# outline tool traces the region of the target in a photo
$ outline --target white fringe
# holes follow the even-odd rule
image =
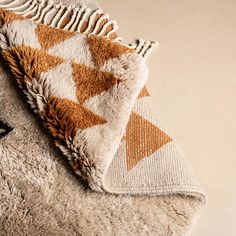
[[[111,25],[111,22],[108,21],[108,22],[104,24],[101,30],[98,34],[98,36],[103,36],[108,27]]]
[[[81,20],[79,18],[79,23],[76,29],[76,31],[81,32],[83,24],[85,24],[83,23],[87,21],[85,20],[89,18],[88,17],[91,11],[89,8],[86,8],[84,12],[83,13]]]
[[[146,41],[142,39],[137,39],[139,40],[136,40],[135,44],[131,45],[131,46],[136,52],[138,54],[145,58],[147,58],[150,54],[153,49],[159,45],[159,43],[158,42],[150,41]]]
[[[68,9],[67,8],[61,17],[58,22],[58,25],[57,26],[61,26],[62,23],[67,16],[70,10]],[[58,27],[58,28],[59,28],[60,27]]]
[[[92,13],[89,18],[89,21],[87,29],[83,32],[88,33],[91,31],[92,27],[95,27],[96,26],[96,22],[95,22],[96,20],[96,16],[102,14],[102,11],[99,9],[98,9]]]
[[[75,7],[69,5],[57,4],[54,3],[50,0],[9,0],[8,2],[0,0],[0,7],[4,9],[12,11],[25,17],[29,17],[36,22],[41,22],[48,25],[52,27],[73,31],[81,32],[83,26],[86,21],[87,25],[86,29],[83,29],[84,33],[91,34],[99,34],[97,35],[108,37],[117,31],[118,27],[116,21],[109,21],[109,15],[103,14],[101,9],[93,10],[85,6]],[[61,27],[62,21],[68,16],[72,14],[71,19],[65,26]],[[97,32],[103,20],[107,20],[107,22],[102,28],[100,32]],[[104,35],[105,33],[112,24],[112,29]],[[97,15],[99,17],[96,21]]]
[[[73,11],[71,18],[71,19],[64,27],[65,30],[67,30],[71,29],[71,27],[76,19],[76,17],[78,13],[77,11],[73,10],[72,13]]]
[[[0,4],[0,7],[4,7],[8,9],[9,11],[13,5],[14,6],[17,1],[12,1],[7,4],[3,3],[5,4]]]
[[[9,9],[10,10],[16,12],[14,13],[18,13],[22,12],[22,8],[23,9],[30,3],[27,1],[21,5],[14,6]]]
[[[40,15],[43,9],[43,6],[39,4],[37,4],[37,8],[36,12],[31,18],[31,19],[36,21]]]
[[[111,35],[115,33],[118,29],[118,26],[115,20],[113,23],[113,27],[108,33],[107,31],[106,37],[110,38]]]
[[[33,15],[33,14],[37,9],[38,8],[37,4],[37,0],[34,1],[34,2],[27,10],[22,12],[21,15],[25,16],[23,17],[28,17],[29,15]]]
[[[37,0],[34,0],[32,4],[30,3],[28,7],[23,11],[22,10],[21,15],[26,16],[30,14],[31,14],[31,10],[33,13],[37,6],[36,3],[37,5]]]
[[[46,13],[51,9],[51,5],[47,5],[49,6],[44,6],[46,7],[42,9],[44,10],[42,10],[40,15],[37,21],[38,22],[42,22],[44,17],[45,17]]]
[[[54,10],[53,6],[50,6],[50,8],[45,14],[42,18],[42,20],[43,24],[47,24],[48,21],[49,23],[50,18],[50,14],[55,11]]]
[[[82,7],[81,10],[76,11],[75,17],[74,17],[73,22],[71,18],[72,23],[71,26],[69,21],[68,25],[70,25],[69,29],[70,31],[74,31],[80,20],[81,16],[83,13],[85,9],[86,8]]]
[[[52,0],[7,0],[9,1],[0,0],[0,8],[16,12],[16,13],[24,16],[25,17],[30,17],[32,20],[46,24],[52,27],[63,29],[75,32],[84,33],[91,35],[96,35],[105,37],[109,38],[117,32],[118,28],[116,21],[109,20],[109,15],[103,13],[101,9],[93,10],[85,6],[75,6],[59,4],[55,4]],[[133,45],[128,45],[124,43],[122,38],[117,36],[112,39],[112,41],[121,43],[134,49],[136,52],[138,54],[145,58],[147,58],[150,53],[158,44],[158,43],[152,41],[150,42],[142,39],[138,39]],[[68,23],[62,27],[62,23],[69,15],[70,19]],[[82,32],[82,28],[85,22],[87,23],[87,27]],[[0,41],[5,41],[2,37]],[[96,19],[98,15],[100,17],[97,19]],[[105,24],[102,22],[107,21]],[[5,42],[1,42],[4,44]]]
[[[50,24],[52,27],[60,28],[58,27],[58,25],[59,27],[58,22],[60,19],[62,13],[64,9],[62,8],[64,7],[60,7],[57,12]]]

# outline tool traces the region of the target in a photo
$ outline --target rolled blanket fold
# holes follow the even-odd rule
[[[157,43],[140,39],[133,44],[126,44],[118,35],[117,31],[118,27],[116,22],[111,20],[101,9],[93,9],[84,5],[75,7],[71,5],[56,4],[50,1],[20,0],[14,1],[0,1],[0,47],[3,58],[17,82],[27,101],[40,118],[48,131],[52,136],[56,145],[67,158],[75,173],[85,180],[92,189],[96,191],[117,194],[148,195],[153,197],[157,195],[179,195],[194,198],[201,203],[197,211],[204,205],[206,200],[204,192],[196,179],[188,162],[184,158],[176,142],[172,139],[155,114],[150,104],[150,95],[145,85],[148,78],[148,69],[146,63],[146,59]]]
[[[63,6],[48,5],[46,12],[45,1],[33,12],[24,10],[25,4],[22,0],[20,6],[15,0],[13,6],[10,2],[1,12],[2,26],[0,32],[0,44],[3,56],[20,86],[32,108],[42,119],[46,127],[55,139],[55,143],[67,157],[75,172],[88,182],[91,188],[102,191],[106,172],[116,152],[123,135],[132,108],[137,97],[147,80],[148,70],[144,58],[154,43],[144,43],[131,46],[117,41],[116,26],[115,22],[109,20],[108,16],[99,9],[93,10],[85,6],[71,10]],[[30,10],[34,4],[27,1],[27,6]],[[17,10],[17,14],[8,10]]]

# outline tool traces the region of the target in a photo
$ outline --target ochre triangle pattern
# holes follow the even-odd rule
[[[124,46],[119,43],[112,42],[112,41],[103,37],[93,36],[93,35],[88,37],[88,43],[90,47],[90,50],[92,54],[94,62],[97,67],[101,67],[104,63],[110,59],[118,58],[121,55],[126,53],[130,53],[134,51],[133,49],[129,48],[126,46]]]
[[[118,79],[111,73],[101,71],[96,68],[92,68],[84,65],[78,64],[74,64],[72,65],[73,71],[73,77],[76,83],[77,87],[77,96],[80,103],[84,103],[87,98],[93,97],[109,89],[113,86],[118,84],[123,81]]]
[[[118,83],[119,80],[107,72],[101,72],[96,69],[87,67],[79,64],[72,64],[73,70],[72,76],[76,83],[77,87],[77,93],[80,103],[76,103],[67,99],[60,99],[52,96],[47,103],[47,111],[41,115],[45,118],[46,126],[54,137],[61,140],[68,140],[69,137],[74,137],[77,131],[89,128],[96,125],[100,125],[106,123],[106,120],[93,113],[93,112],[82,106],[85,100],[90,97],[94,96],[109,88],[114,84]],[[64,59],[49,54],[45,51],[24,46],[18,46],[4,51],[4,57],[18,81],[21,85],[25,85],[26,81],[32,83],[33,79],[39,80],[41,72],[46,72],[64,62]]]
[[[71,62],[72,70],[72,77],[76,85],[76,94],[78,99],[78,103],[65,98],[59,98],[51,95],[43,102],[47,103],[40,112],[46,126],[55,139],[55,143],[60,143],[64,145],[76,135],[79,130],[83,130],[98,125],[103,125],[108,121],[97,115],[83,106],[84,102],[88,99],[110,89],[114,86],[118,85],[124,81],[119,79],[112,73],[105,72],[100,70],[101,66],[111,59],[118,58],[123,54],[134,53],[134,49],[112,41],[103,37],[93,35],[87,37],[87,42],[96,68],[90,67],[84,65]],[[45,25],[37,24],[35,31],[35,40],[39,42],[41,49],[37,49],[21,45],[4,50],[3,55],[19,83],[27,90],[26,84],[33,86],[34,79],[39,80],[42,72],[46,72],[65,62],[65,59],[48,54],[47,50],[58,44],[75,36],[75,33],[59,29],[55,29]],[[138,126],[142,122],[137,119],[133,113],[127,131],[127,160],[129,169],[136,165],[145,155],[150,153],[155,149],[157,145],[151,145],[151,151],[140,149],[141,151],[138,156],[135,156],[135,148],[140,146],[144,136],[136,137],[131,131],[134,124]],[[7,12],[3,18],[3,24],[18,19],[18,16]],[[144,87],[140,95],[141,97],[148,96],[148,93]],[[132,142],[133,138],[138,138],[138,146]],[[147,125],[147,131],[151,130],[150,125]],[[83,167],[76,165],[74,169]]]
[[[33,78],[38,79],[39,79],[39,77],[42,72],[46,72],[51,69],[63,63],[64,59],[54,56],[50,55],[46,52],[39,49],[34,49],[30,47],[24,46],[18,46],[5,50],[3,54],[4,58],[8,63],[12,71],[18,80],[23,80],[27,79],[28,81],[32,81]]]
[[[146,87],[147,86],[144,86],[140,93],[138,97],[138,99],[145,97],[149,97],[150,95]]]
[[[55,97],[51,97],[49,101],[46,113],[46,125],[49,130],[54,137],[60,140],[64,141],[65,137],[67,141],[71,137],[75,136],[78,130],[83,130],[91,127],[96,125],[100,125],[106,123],[106,120],[98,116],[83,106],[70,100],[66,99],[60,99]]]
[[[145,97],[149,97],[150,95],[145,85],[142,90],[141,90],[137,99],[137,100]],[[125,134],[122,139],[123,142],[125,139]]]
[[[138,164],[139,162],[145,158],[147,158],[166,144],[173,140],[165,133],[156,126],[145,119],[141,116],[134,112],[132,112],[128,123],[126,129],[125,141],[126,145],[126,155],[127,169],[130,170]]]
[[[10,12],[6,10],[0,9],[0,27],[1,27],[5,24],[9,23],[15,20],[21,20],[25,19],[21,16]]]
[[[76,33],[60,29],[55,29],[45,25],[39,24],[36,29],[35,31],[38,38],[38,40],[42,48],[46,50],[61,42],[73,37],[74,35],[75,37]]]

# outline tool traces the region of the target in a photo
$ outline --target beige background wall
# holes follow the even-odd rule
[[[120,33],[129,42],[138,37],[159,40],[160,48],[149,58],[150,74],[148,86],[153,96],[153,104],[158,110],[162,119],[184,150],[206,191],[209,198],[208,206],[194,230],[193,236],[236,236],[236,112],[236,0],[181,0],[177,1],[171,0],[121,0],[117,1],[107,0],[101,0],[100,3],[105,10],[110,13],[111,17],[117,19],[120,26]]]

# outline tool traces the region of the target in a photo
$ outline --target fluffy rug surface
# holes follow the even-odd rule
[[[138,40],[132,45],[125,44],[117,34],[117,24],[99,9],[94,2],[81,2],[77,5],[63,4],[57,2],[41,1],[9,0],[0,2],[0,45],[4,61],[8,67],[5,71],[2,65],[0,84],[0,189],[0,228],[4,235],[183,235],[188,233],[192,224],[205,202],[205,195],[195,177],[189,164],[184,158],[176,144],[157,118],[150,105],[150,96],[144,85],[149,75],[145,60],[156,43]],[[92,190],[87,189],[72,173],[71,169],[89,185]],[[25,101],[26,99],[37,115],[35,117],[30,113]],[[53,143],[63,152],[56,150]],[[65,160],[69,160],[70,168]],[[11,75],[6,72],[10,69]]]

